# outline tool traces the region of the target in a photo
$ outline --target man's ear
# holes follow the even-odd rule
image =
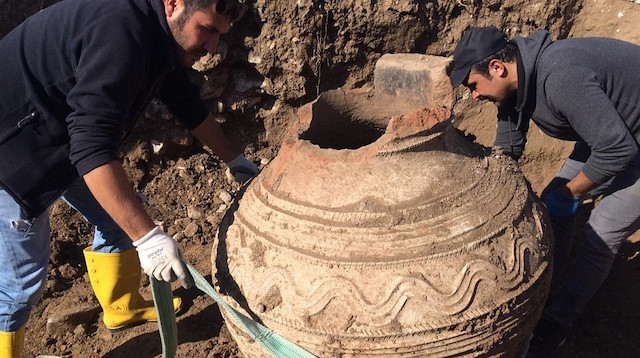
[[[167,18],[171,18],[174,14],[178,13],[181,8],[182,6],[183,8],[183,4],[182,0],[164,0],[165,9],[165,13],[167,17]]]
[[[498,59],[494,59],[489,62],[489,70],[490,74],[493,74],[499,77],[506,77],[507,75],[507,69],[504,63]]]

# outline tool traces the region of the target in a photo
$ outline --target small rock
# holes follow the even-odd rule
[[[179,218],[181,219],[176,219],[174,222],[174,224],[178,229],[175,230],[181,230],[187,227],[192,221],[190,218]]]
[[[154,224],[157,226],[159,226],[163,231],[164,229],[164,221],[160,220],[154,220]]]
[[[216,113],[220,113],[224,112],[225,108],[225,103],[219,100],[214,100],[216,101],[212,101],[208,102],[208,106],[211,110],[211,111]]]
[[[248,62],[252,64],[258,64],[262,63],[262,58],[258,56],[252,55],[250,54],[247,59],[247,63]]]
[[[64,337],[65,334],[71,331],[75,331],[79,325],[88,325],[96,322],[101,310],[99,306],[88,306],[77,307],[52,314],[47,320],[46,327],[47,331],[51,336],[58,337]]]
[[[151,139],[153,140],[150,140],[150,143],[152,147],[154,154],[160,154],[164,145],[164,143],[156,140]]]
[[[197,207],[192,205],[187,208],[187,216],[192,219],[196,220],[201,218],[202,217],[202,213]]]
[[[233,198],[232,197],[226,190],[221,190],[218,195],[219,197],[225,204],[230,205],[231,203]]]
[[[87,329],[85,324],[79,324],[74,330],[74,334],[77,335],[86,335]]]
[[[220,114],[216,114],[218,115],[214,115],[214,120],[219,123],[221,124],[226,123],[227,119],[224,115]]]
[[[244,111],[250,108],[252,108],[261,102],[261,97],[257,96],[253,96],[255,97],[249,97],[240,99],[237,101],[231,104],[230,107],[232,111]]]
[[[185,236],[190,238],[196,235],[200,229],[197,223],[193,222],[187,226],[184,231],[184,234]]]
[[[227,57],[228,47],[225,41],[219,41],[216,50],[216,54],[208,54],[204,56],[194,63],[192,67],[195,71],[204,72],[209,71],[221,63]]]
[[[59,267],[60,276],[66,280],[70,280],[78,276],[78,269],[67,263]]]
[[[225,171],[225,175],[229,184],[235,183],[235,179],[233,175],[231,173],[229,168],[228,167]]]

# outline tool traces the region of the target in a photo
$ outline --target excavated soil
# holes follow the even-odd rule
[[[385,53],[413,52],[449,56],[465,27],[472,25],[497,25],[512,35],[527,34],[538,28],[548,28],[557,39],[569,36],[605,36],[619,38],[640,44],[640,3],[626,0],[557,0],[546,2],[515,0],[425,2],[416,0],[349,1],[313,2],[309,0],[285,1],[248,0],[253,7],[251,15],[238,24],[226,41],[224,61],[212,70],[194,73],[194,79],[203,84],[203,90],[228,135],[243,147],[248,157],[265,166],[277,153],[280,141],[297,108],[315,98],[320,92],[337,87],[368,87],[372,85],[373,63]],[[186,259],[211,281],[211,250],[214,236],[232,197],[238,192],[238,186],[226,178],[224,164],[199,145],[156,106],[151,106],[123,148],[123,162],[135,188],[147,196],[149,213],[183,245]],[[87,278],[82,249],[91,243],[92,228],[64,204],[58,203],[51,208],[52,244],[51,263],[44,297],[34,310],[28,324],[24,356],[63,355],[70,357],[161,357],[161,346],[156,324],[149,323],[115,333],[109,332],[101,322],[101,314]],[[637,357],[640,351],[640,316],[636,304],[640,296],[640,241],[637,236],[625,245],[608,278],[591,303],[560,351],[559,357]],[[214,301],[194,288],[186,290],[174,284],[175,294],[182,297],[187,306],[178,317],[179,344],[177,357],[241,357]],[[521,168],[537,194],[555,173],[570,149],[570,145],[545,137],[533,126]],[[464,91],[458,91],[455,124],[483,146],[491,146],[496,111],[491,104],[474,104]],[[55,1],[31,1],[3,0],[0,36],[27,15]],[[142,293],[149,298],[148,280],[144,279]]]

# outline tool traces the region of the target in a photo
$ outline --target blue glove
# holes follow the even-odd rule
[[[227,163],[231,173],[236,181],[242,184],[258,174],[259,173],[259,169],[254,163],[250,161],[241,153],[239,156]]]
[[[546,195],[545,199],[545,203],[548,211],[551,217],[563,217],[570,216],[574,215],[577,211],[581,201],[580,198],[570,197],[563,192],[562,187],[559,187]]]

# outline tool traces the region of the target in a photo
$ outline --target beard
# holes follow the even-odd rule
[[[500,107],[510,101],[514,96],[517,92],[517,90],[515,91],[510,90],[503,82],[500,86],[494,84],[494,89],[493,94],[479,97],[483,100],[486,100],[493,103],[496,107]],[[495,79],[493,75],[489,74],[489,75],[485,77],[491,81]]]
[[[174,39],[174,54],[177,60],[177,62],[186,67],[191,67],[198,59],[206,54],[205,50],[201,48],[197,48],[189,45],[189,41],[183,30],[188,17],[183,11],[178,18],[172,21],[168,21],[168,25]]]

